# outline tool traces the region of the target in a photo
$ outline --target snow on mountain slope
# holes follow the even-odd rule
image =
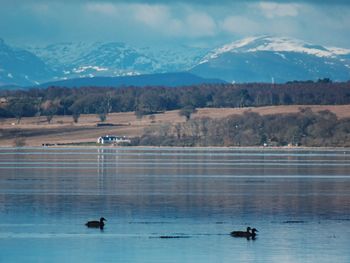
[[[81,42],[77,43],[64,43],[54,44],[43,47],[31,47],[28,49],[49,63],[49,65],[61,72],[61,76],[57,76],[58,79],[67,78],[102,76],[110,76],[133,75],[142,73],[146,69],[152,68],[154,63],[151,59],[138,52],[134,49],[122,43],[115,42],[107,43],[102,43],[98,42],[94,43],[86,43]]]
[[[207,56],[210,56],[205,59],[211,58],[215,58],[224,53],[228,52],[237,53],[264,51],[287,52],[291,52],[304,53],[310,55],[314,55],[320,57],[335,57],[339,55],[345,55],[350,54],[350,49],[345,49],[333,47],[325,47],[305,42],[301,40],[291,38],[283,37],[260,36],[258,37],[251,37],[228,44],[216,49]]]
[[[210,49],[191,47],[186,46],[180,45],[182,46],[162,47],[154,47],[152,48],[148,47],[139,49],[140,51],[148,56],[153,58],[157,61],[157,65],[156,72],[162,72],[160,73],[169,72],[177,72],[184,71],[188,70],[198,63],[209,50]]]
[[[28,47],[28,49],[39,57],[46,61],[49,65],[62,73],[63,78],[91,77],[96,76],[125,76],[145,74],[183,71],[190,68],[196,64],[208,50],[193,48],[181,47],[173,48],[136,48],[120,42],[112,42],[106,43],[98,42],[89,44],[80,42],[81,43],[64,43],[54,44],[42,47]]]
[[[190,71],[200,76],[204,76],[212,78],[220,78],[230,82],[245,82],[260,81],[269,82],[273,79],[279,82],[284,82],[292,80],[311,80],[328,77],[334,80],[344,81],[350,79],[350,73],[349,69],[350,61],[350,50],[331,47],[325,47],[290,38],[282,37],[261,36],[259,37],[252,37],[224,45],[210,52],[195,66]]]

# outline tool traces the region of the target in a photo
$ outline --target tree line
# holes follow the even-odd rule
[[[234,115],[220,119],[213,119],[206,117],[193,119],[186,122],[173,125],[169,123],[149,128],[144,133],[141,137],[134,139],[133,145],[172,146],[286,146],[290,145],[294,146],[335,147],[350,147],[350,118],[338,119],[335,114],[327,110],[317,112],[313,112],[308,108],[302,108],[299,113],[268,115],[263,116],[253,112],[248,111],[241,115]]]
[[[11,91],[0,91],[0,117],[16,117],[18,121],[23,117],[42,116],[47,116],[49,122],[54,115],[71,115],[76,122],[81,114],[98,114],[102,121],[110,112],[120,112],[135,111],[138,116],[157,113],[169,110],[208,107],[241,107],[279,105],[338,105],[350,103],[350,82],[337,83],[327,82],[291,82],[284,84],[251,83],[247,84],[207,84],[174,88],[166,87],[126,87],[122,88],[98,87],[67,88],[63,87],[51,87],[44,89],[35,89]]]

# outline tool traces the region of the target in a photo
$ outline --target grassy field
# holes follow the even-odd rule
[[[153,120],[147,115],[141,119],[137,119],[134,112],[118,113],[113,113],[109,114],[105,122],[113,124],[116,126],[110,126],[98,127],[99,119],[96,115],[81,115],[78,123],[74,123],[71,116],[54,116],[50,124],[46,120],[45,116],[39,117],[23,118],[18,125],[15,119],[2,119],[0,125],[0,146],[14,146],[16,138],[23,138],[25,145],[30,146],[40,146],[45,143],[59,144],[95,142],[98,137],[102,135],[122,135],[132,137],[141,135],[145,128],[160,125],[165,123],[169,123],[173,124],[186,121],[184,117],[180,117],[177,110],[173,111],[168,111],[160,114],[156,114]],[[309,106],[292,105],[288,106],[275,106],[251,108],[200,108],[197,113],[193,114],[192,118],[206,117],[215,118],[222,118],[234,114],[242,114],[246,111],[256,112],[262,115],[274,114],[293,113],[299,112],[301,108],[309,107],[314,111],[329,110],[336,114],[339,118],[346,118],[350,117],[350,105],[335,105]]]

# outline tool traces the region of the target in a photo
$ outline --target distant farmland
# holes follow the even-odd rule
[[[179,111],[175,110],[153,115],[155,117],[149,117],[152,115],[146,115],[141,119],[137,119],[134,112],[114,113],[108,114],[106,122],[115,126],[104,126],[98,127],[99,119],[97,115],[91,114],[81,115],[77,124],[73,122],[72,116],[54,116],[50,124],[47,123],[45,116],[23,118],[18,125],[15,118],[3,119],[0,124],[0,146],[13,146],[15,142],[16,138],[22,138],[27,146],[40,146],[44,143],[72,143],[95,142],[98,136],[109,134],[114,135],[123,135],[132,137],[142,135],[145,128],[158,127],[167,123],[175,124],[176,123],[185,122],[185,118],[178,115]],[[350,105],[309,105],[305,106],[299,105],[290,105],[288,106],[279,106],[236,108],[199,108],[197,113],[193,114],[192,118],[208,117],[216,119],[226,117],[233,114],[242,114],[247,111],[251,111],[263,115],[297,113],[303,108],[310,108],[315,112],[328,110],[336,114],[338,118],[350,118]]]

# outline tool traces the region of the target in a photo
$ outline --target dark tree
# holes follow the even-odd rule
[[[78,121],[80,117],[80,113],[78,112],[73,112],[72,116],[74,123],[78,123]]]
[[[181,109],[180,108],[179,114],[180,116],[184,116],[186,119],[186,121],[190,120],[192,114],[197,112],[197,110],[192,106],[186,106]]]
[[[100,113],[98,115],[100,121],[102,122],[106,121],[107,117],[107,114],[104,112]]]

